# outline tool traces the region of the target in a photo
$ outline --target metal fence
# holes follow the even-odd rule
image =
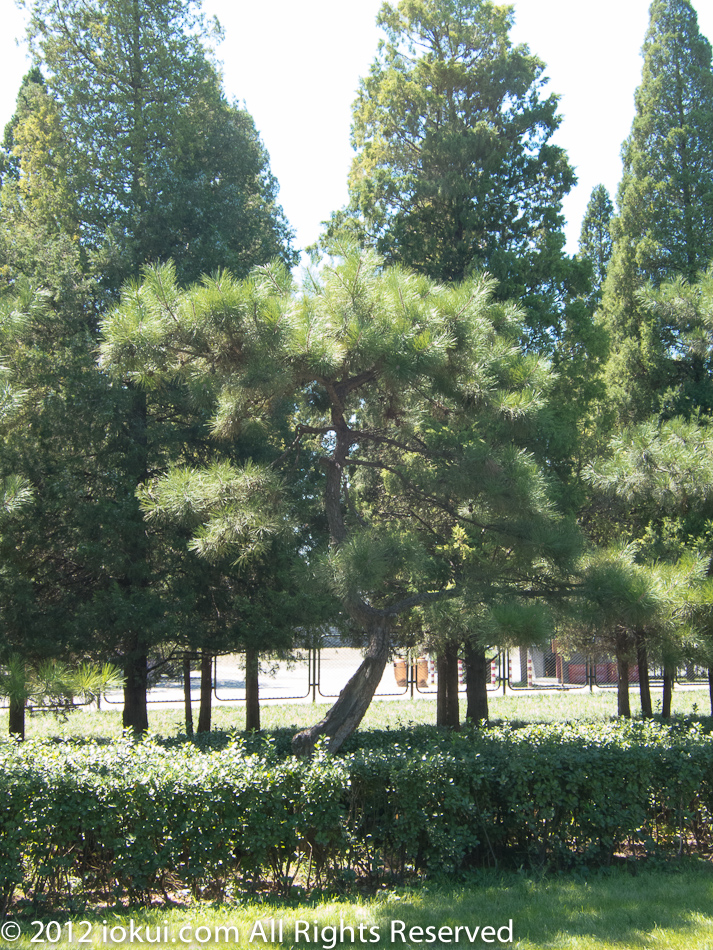
[[[576,654],[566,658],[555,652],[520,649],[498,653],[490,658],[490,680],[487,686],[488,692],[514,693],[528,691],[612,689],[618,687],[617,664],[609,657],[592,658]],[[315,702],[335,699],[361,663],[362,655],[359,649],[334,646],[297,651],[290,659],[263,663],[259,678],[260,700],[265,701]],[[435,659],[429,655],[396,657],[387,666],[375,694],[377,698],[402,698],[435,697],[437,692],[437,672]],[[215,657],[213,666],[212,687],[215,700],[221,703],[244,702],[246,698],[243,658],[239,655]],[[175,704],[183,701],[183,683],[179,674],[164,678],[149,690],[148,702],[154,704]],[[708,685],[708,669],[690,664],[677,670],[676,681],[682,685]],[[110,705],[123,705],[123,694],[118,690],[109,692],[102,701]],[[197,701],[200,691],[200,674],[197,670],[191,673],[191,696]],[[656,687],[662,683],[662,669],[652,665],[649,670],[650,683]],[[631,664],[629,676],[630,684],[638,684],[638,666]],[[466,690],[465,671],[461,663],[459,680],[461,692]]]

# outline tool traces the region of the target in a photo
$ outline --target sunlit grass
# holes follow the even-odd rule
[[[702,865],[684,870],[644,871],[634,877],[620,868],[594,875],[590,880],[566,878],[534,878],[514,873],[481,872],[461,885],[434,884],[412,889],[394,888],[370,896],[347,900],[322,898],[307,903],[244,901],[237,904],[199,905],[188,909],[106,910],[99,914],[80,914],[75,917],[74,936],[79,935],[77,920],[87,919],[92,922],[93,947],[138,945],[128,942],[130,919],[136,927],[150,928],[149,935],[162,937],[159,946],[261,947],[265,946],[339,948],[343,946],[396,947],[510,946],[524,950],[555,948],[578,950],[707,950],[713,947],[713,874],[710,867]],[[426,943],[426,927],[442,928],[468,927],[473,936],[475,927],[494,927],[494,941],[482,940],[479,932],[472,944],[464,930],[459,933],[459,941],[436,940]],[[412,927],[424,927],[423,942],[400,940],[401,927],[396,924],[396,942],[391,941],[393,921],[403,921],[407,938]],[[23,938],[12,946],[29,950],[33,929],[23,920]],[[309,930],[310,942],[293,940],[298,920]],[[512,944],[497,940],[498,928],[508,927],[512,919]],[[232,931],[226,940],[214,940],[218,927],[237,927],[238,941]],[[275,919],[275,937],[282,922],[283,941],[271,943],[271,919]],[[115,927],[127,928],[127,940],[104,940],[104,936],[122,937]],[[254,927],[259,921],[269,942],[265,944]],[[67,917],[58,917],[67,935]],[[338,941],[342,925],[344,941]]]

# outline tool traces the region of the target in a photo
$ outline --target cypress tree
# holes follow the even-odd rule
[[[511,44],[512,9],[482,0],[401,0],[397,4],[384,3],[377,20],[387,36],[353,106],[352,142],[356,150],[349,179],[350,198],[368,237],[388,262],[402,263],[437,281],[455,281],[485,269],[498,280],[497,298],[520,300],[527,310],[527,345],[549,350],[562,331],[564,306],[587,287],[586,268],[564,254],[562,201],[577,179],[564,151],[551,140],[560,123],[557,95],[546,93],[545,65],[525,46]]]
[[[592,293],[589,301],[595,305],[601,300],[601,292],[612,253],[612,243],[610,225],[614,211],[614,207],[607,189],[600,183],[592,191],[583,221],[579,241],[579,257],[589,261],[592,266]]]
[[[623,147],[624,171],[617,198],[618,213],[612,221],[613,252],[603,293],[603,308],[613,347],[609,368],[610,395],[616,403],[620,416],[633,421],[660,410],[660,396],[675,380],[669,353],[677,332],[643,305],[638,294],[647,281],[657,286],[664,281],[680,276],[692,281],[713,257],[713,150],[713,78],[710,43],[699,33],[696,13],[689,0],[654,0],[650,9],[650,21],[643,48],[644,64],[641,84],[636,93],[636,114],[630,135]]]

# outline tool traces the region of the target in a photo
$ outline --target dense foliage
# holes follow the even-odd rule
[[[259,423],[265,443],[283,451],[280,472],[287,487],[303,477],[293,461],[303,445],[326,473],[320,492],[332,543],[322,573],[368,644],[364,666],[345,690],[323,729],[335,749],[358,724],[381,677],[389,652],[396,619],[418,607],[436,610],[436,603],[458,599],[457,611],[472,628],[486,623],[489,612],[507,611],[504,629],[517,629],[518,602],[546,594],[577,551],[572,527],[551,505],[546,479],[527,447],[551,383],[547,363],[517,346],[521,325],[517,310],[494,301],[490,282],[481,278],[445,286],[398,268],[386,268],[375,254],[335,245],[332,258],[299,289],[283,267],[266,267],[240,283],[223,274],[181,294],[169,269],[151,271],[142,286],[131,290],[104,323],[103,359],[138,384],[150,388],[167,379],[217,390],[216,430],[232,434]],[[237,518],[233,543],[245,551],[270,533],[271,502],[263,499],[259,518],[250,523],[251,495],[268,474],[252,467],[243,469],[245,525]],[[200,508],[206,502],[178,469],[151,489],[160,507]],[[213,483],[217,497],[226,491],[227,474],[204,472],[203,484]],[[207,554],[221,539],[214,532],[195,539]],[[278,425],[284,403],[291,407],[287,429]]]
[[[647,855],[694,852],[709,845],[711,830],[713,740],[695,728],[640,724],[495,728],[475,735],[371,734],[366,746],[337,758],[319,754],[309,762],[279,757],[267,743],[261,752],[248,754],[238,743],[206,753],[189,744],[164,748],[152,742],[111,745],[29,742],[0,748],[0,822],[3,830],[0,865],[6,900],[16,888],[31,897],[54,899],[61,894],[127,895],[145,901],[154,892],[184,886],[199,894],[218,894],[265,885],[290,893],[292,886],[337,885],[364,878],[371,883],[418,874],[454,873],[476,866],[570,867],[573,863],[609,864],[616,854]]]
[[[527,340],[545,350],[566,326],[562,310],[587,285],[582,267],[564,254],[562,202],[576,180],[565,151],[551,140],[560,122],[557,95],[547,92],[544,65],[525,45],[514,46],[509,38],[513,9],[481,0],[404,0],[383,5],[377,20],[387,35],[368,74],[362,81],[353,109],[352,139],[356,152],[349,178],[351,202],[366,235],[390,263],[399,262],[440,281],[458,281],[475,272],[486,271],[496,277],[500,299],[518,299],[527,311]]]
[[[709,144],[713,120],[711,53],[689,0],[653,0],[617,215],[601,185],[592,194],[577,258],[564,254],[562,201],[575,180],[567,155],[553,140],[560,119],[539,58],[509,40],[514,11],[485,0],[404,0],[384,4],[377,20],[386,35],[355,102],[349,209],[335,215],[319,260],[300,287],[289,270],[295,258],[265,151],[248,112],[225,100],[212,50],[215,35],[196,0],[31,0],[28,37],[37,62],[23,81],[0,155],[0,664],[17,672],[11,732],[22,734],[23,698],[45,664],[113,661],[124,669],[125,727],[146,732],[148,676],[177,658],[190,685],[190,663],[200,656],[204,701],[199,728],[210,728],[210,658],[223,651],[245,650],[251,728],[258,728],[257,677],[260,651],[285,650],[320,623],[339,624],[367,649],[363,663],[325,720],[295,740],[308,753],[323,734],[334,752],[360,721],[395,645],[438,653],[439,722],[458,727],[458,651],[467,667],[468,719],[487,720],[487,649],[557,642],[566,649],[617,657],[621,714],[628,715],[628,669],[639,664],[644,716],[652,713],[645,673],[651,660],[664,666],[664,713],[668,712],[676,663],[706,663],[713,683],[710,610],[711,530],[708,421],[713,410],[710,271],[713,174]],[[663,459],[663,478],[650,478],[653,457]]]
[[[713,79],[711,43],[699,32],[696,14],[689,0],[656,0],[651,5],[649,26],[643,47],[644,63],[641,83],[636,93],[636,115],[623,149],[624,170],[617,197],[618,210],[611,222],[613,249],[603,293],[604,318],[612,339],[612,353],[608,374],[610,397],[623,421],[638,421],[661,410],[668,388],[678,383],[677,328],[654,317],[638,296],[648,280],[656,286],[679,277],[692,282],[713,257],[713,155],[709,146],[713,129]]]

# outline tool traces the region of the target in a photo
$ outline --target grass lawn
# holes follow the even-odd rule
[[[399,947],[508,946],[528,950],[563,948],[574,950],[709,950],[713,947],[713,869],[706,865],[682,869],[644,870],[633,876],[623,868],[595,874],[588,881],[565,877],[533,878],[518,874],[479,873],[463,885],[434,884],[412,889],[390,889],[368,898],[295,903],[250,903],[165,910],[108,911],[98,914],[80,914],[73,919],[70,944],[69,920],[61,917],[61,942],[48,940],[56,936],[57,926],[42,932],[46,946],[138,946],[142,945],[200,947],[319,947],[328,950],[348,946]],[[22,938],[1,945],[30,950],[40,928],[22,919]],[[295,941],[295,933],[310,937]],[[455,927],[462,928],[455,942]],[[272,919],[275,925],[273,945]]]
[[[491,693],[489,699],[490,713],[492,721],[543,722],[571,720],[607,720],[616,716],[616,694],[614,690],[604,690],[591,693],[585,690],[548,690],[540,693],[502,694]],[[120,706],[112,706],[99,712],[79,709],[63,720],[45,711],[26,716],[26,737],[74,736],[88,738],[120,738],[122,731]],[[435,722],[436,706],[434,698],[421,698],[414,700],[374,700],[361,727],[365,729],[388,729],[415,724]],[[261,708],[262,726],[265,731],[284,728],[302,728],[322,719],[332,703],[286,703],[264,702]],[[180,735],[184,730],[183,710],[157,704],[149,704],[149,724],[151,732],[164,737]],[[674,716],[709,715],[710,707],[707,687],[674,690],[672,711]],[[245,718],[244,703],[214,705],[212,727],[218,731],[243,730]],[[7,734],[7,711],[0,711],[0,742]],[[632,714],[636,715],[640,710],[637,690],[631,689]],[[660,689],[653,689],[654,709],[660,696]],[[465,699],[461,703],[461,720],[465,715]]]

